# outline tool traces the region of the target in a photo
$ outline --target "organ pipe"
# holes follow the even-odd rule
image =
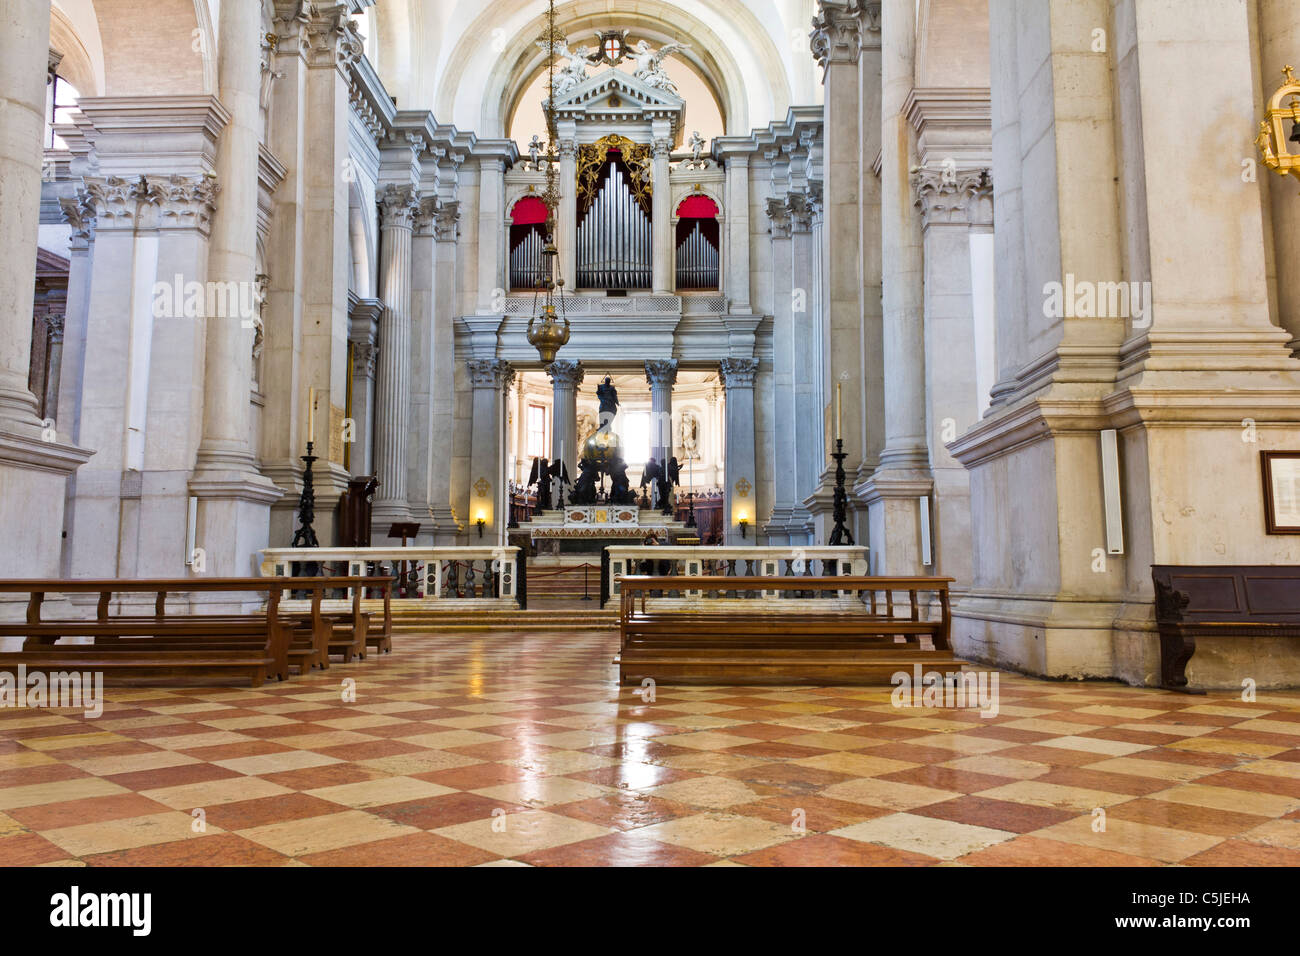
[[[617,164],[611,164],[594,200],[578,228],[578,286],[586,288],[621,289],[649,288],[651,277],[651,219],[636,200],[623,171]]]

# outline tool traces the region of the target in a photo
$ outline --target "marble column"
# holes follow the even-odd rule
[[[431,461],[431,511],[437,545],[455,545],[457,537],[464,529],[464,514],[459,522],[452,508],[452,467],[455,430],[456,382],[454,327],[457,300],[456,277],[457,240],[461,206],[456,200],[440,200],[434,220],[435,252],[435,287],[438,291],[434,304],[432,389],[433,433],[430,440]]]
[[[920,536],[922,497],[930,495],[932,485],[926,436],[924,327],[922,319],[922,246],[919,213],[913,201],[909,172],[914,163],[911,126],[905,106],[914,84],[915,32],[915,0],[884,0],[882,7],[882,103],[881,216],[883,263],[883,343],[885,443],[875,471],[857,494],[867,504],[872,573],[882,574],[919,574],[923,568]]]
[[[545,367],[553,388],[551,457],[553,461],[562,457],[572,480],[577,480],[576,463],[578,456],[576,410],[577,387],[583,382],[585,371],[580,362],[575,360],[557,359]],[[521,402],[521,413],[525,410]]]
[[[380,483],[374,499],[373,526],[385,533],[390,523],[410,520],[410,510],[407,500],[407,456],[409,420],[410,362],[411,241],[414,217],[419,205],[419,196],[412,186],[389,186],[385,188],[380,198],[380,298],[385,303],[379,326],[379,354],[376,391],[375,475]]]
[[[673,453],[672,408],[672,395],[677,376],[677,361],[673,359],[645,361],[645,372],[651,395],[651,414],[650,453],[661,464],[666,463]]]
[[[773,409],[772,462],[773,510],[764,531],[770,545],[789,544],[796,499],[797,476],[795,399],[794,386],[797,336],[794,327],[793,299],[794,275],[791,256],[792,221],[786,195],[770,196],[766,202],[772,261],[772,299]]]
[[[1300,204],[1295,201],[1295,178],[1290,176],[1278,178],[1260,162],[1257,177],[1265,183],[1269,201],[1268,210],[1273,240],[1272,266],[1275,272],[1277,323],[1291,333],[1290,349],[1300,358]],[[1283,82],[1282,66],[1292,63],[1300,44],[1300,0],[1260,0],[1258,32],[1260,48],[1259,64],[1262,83],[1260,102]],[[1297,148],[1294,143],[1287,143],[1293,153]]]
[[[60,571],[67,479],[91,454],[72,445],[38,419],[36,399],[27,388],[31,344],[34,292],[33,270],[36,259],[41,191],[42,136],[49,60],[50,0],[18,0],[6,4],[0,38],[0,209],[0,399],[0,524],[6,539],[22,546],[0,549],[0,577],[56,577]],[[0,596],[0,605],[13,599]]]
[[[669,179],[670,175],[669,156],[673,142],[669,136],[656,134],[653,143],[652,192],[652,291],[655,295],[672,293],[674,284],[673,269],[673,244],[672,199]]]
[[[515,370],[502,359],[470,359],[467,364],[472,392],[472,408],[469,501],[469,513],[465,516],[466,534],[470,545],[495,544],[504,533],[508,517],[501,506],[505,480],[504,441],[506,394],[515,377]],[[480,539],[477,523],[481,518],[484,523]]]
[[[750,358],[727,358],[720,361],[720,371],[725,389],[725,464],[723,516],[724,540],[725,545],[755,544],[757,531],[754,379],[758,369],[758,360]],[[739,523],[743,518],[747,523],[746,537],[742,539]]]
[[[560,201],[557,213],[557,250],[560,261],[560,275],[564,282],[564,288],[570,292],[576,292],[577,222],[577,142],[571,138],[560,139],[557,145],[559,156],[558,187],[560,194]]]
[[[260,474],[251,441],[250,385],[252,381],[253,315],[214,313],[206,314],[202,434],[189,491],[199,498],[196,539],[203,542],[209,574],[243,575],[254,571],[255,550],[268,544],[271,503],[282,496],[271,480]],[[212,222],[208,261],[208,280],[240,291],[255,289],[258,203],[258,146],[261,134],[261,21],[232,4],[220,10],[218,69],[220,99],[230,117],[218,144],[215,175],[223,193]]]
[[[793,464],[795,475],[795,520],[807,536],[810,517],[805,501],[816,492],[825,456],[820,381],[819,322],[817,278],[819,273],[817,237],[813,234],[813,208],[808,192],[793,191],[785,198],[791,221],[791,279],[805,292],[801,304],[793,304],[791,317],[793,348],[792,362],[794,403]]]
[[[870,167],[879,145],[880,4],[853,0],[820,0],[809,48],[824,70],[824,190],[821,204],[823,269],[821,303],[825,333],[822,404],[824,422],[829,422],[836,384],[840,385],[846,472],[862,478],[873,467],[884,437],[879,407],[883,404],[883,377],[880,343],[879,268],[879,187]],[[830,530],[832,461],[823,459],[820,489],[808,499],[820,539]],[[858,528],[854,537],[864,539]]]

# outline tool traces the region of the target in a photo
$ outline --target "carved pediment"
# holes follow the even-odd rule
[[[621,70],[610,69],[587,79],[556,98],[557,119],[574,119],[578,124],[648,122],[658,117],[670,120],[675,135],[684,117],[685,102],[681,98],[665,90],[656,88]]]

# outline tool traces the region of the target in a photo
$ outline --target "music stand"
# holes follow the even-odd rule
[[[390,538],[401,538],[402,548],[407,547],[407,538],[416,538],[421,527],[419,523],[409,522],[398,522],[391,525],[386,536]],[[399,593],[402,598],[411,596],[407,593],[407,561],[403,558],[400,562]]]

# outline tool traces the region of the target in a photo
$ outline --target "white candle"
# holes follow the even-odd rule
[[[307,439],[308,443],[314,442],[314,421],[315,389],[309,387],[308,413],[307,420]]]

